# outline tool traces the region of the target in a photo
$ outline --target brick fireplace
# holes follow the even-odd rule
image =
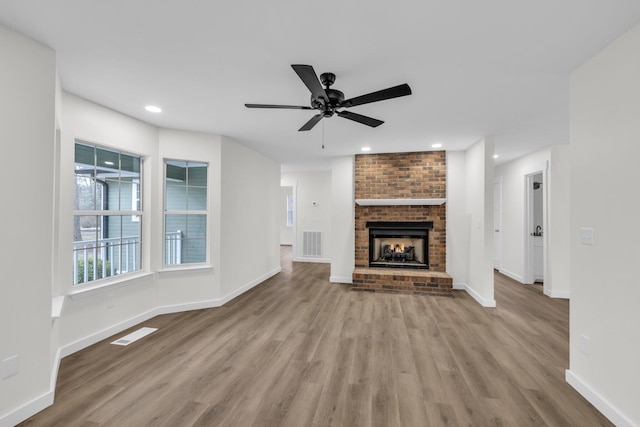
[[[352,291],[386,292],[416,294],[452,295],[452,278],[446,272],[446,208],[444,202],[446,198],[446,153],[442,151],[431,152],[397,153],[357,155],[355,161],[355,266]],[[385,268],[384,262],[372,263],[371,259],[369,225],[378,223],[391,224],[429,224],[427,250],[428,267],[413,268],[409,265],[394,265],[390,268]],[[392,246],[393,242],[384,242]],[[408,268],[392,268],[400,266]]]

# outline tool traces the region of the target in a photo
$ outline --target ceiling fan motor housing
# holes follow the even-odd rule
[[[320,82],[325,86],[328,88],[335,82],[336,76],[334,73],[322,73],[320,76]]]
[[[344,100],[344,93],[338,90],[326,88],[325,91],[326,94],[329,99],[327,104],[323,97],[317,98],[311,97],[311,106],[316,109],[325,110],[335,110]]]

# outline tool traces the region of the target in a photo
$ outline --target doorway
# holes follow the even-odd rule
[[[539,171],[528,175],[525,178],[526,191],[525,192],[525,208],[526,216],[525,223],[524,278],[526,284],[542,283],[544,288],[547,266],[546,258],[547,254],[547,204],[546,175],[545,171]]]

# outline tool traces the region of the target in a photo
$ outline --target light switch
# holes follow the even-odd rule
[[[580,231],[580,238],[581,244],[586,245],[593,245],[594,243],[594,232],[593,228],[581,228]]]
[[[590,337],[586,335],[581,335],[580,338],[580,349],[582,353],[586,355],[590,355],[590,350],[591,346],[590,341]]]
[[[14,355],[2,361],[2,373],[1,377],[3,380],[17,374],[18,372],[18,355]]]

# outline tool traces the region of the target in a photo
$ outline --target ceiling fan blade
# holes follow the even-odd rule
[[[246,104],[244,105],[248,108],[259,108],[280,109],[293,109],[308,110],[312,110],[313,108],[306,106],[283,105],[259,104]]]
[[[410,95],[412,91],[407,83],[400,85],[374,92],[346,100],[341,103],[339,107],[350,107],[374,102]]]
[[[310,130],[323,118],[323,114],[318,114],[314,116],[313,117],[298,130],[300,131],[306,131]]]
[[[326,93],[319,80],[319,79],[312,66],[308,65],[295,65],[291,65],[294,70],[303,82],[307,87],[311,93],[313,98],[316,99],[322,98],[328,103],[328,97]]]
[[[373,118],[358,114],[348,111],[337,111],[336,114],[341,117],[361,123],[372,127],[376,127],[384,123],[384,121],[378,120]]]

